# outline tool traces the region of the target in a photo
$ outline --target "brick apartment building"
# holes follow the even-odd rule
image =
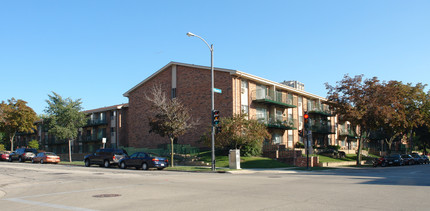
[[[106,147],[113,147],[115,148],[127,145],[127,129],[126,131],[127,124],[126,119],[128,104],[121,104],[112,106],[83,111],[88,118],[87,123],[83,128],[79,129],[77,139],[72,142],[72,153],[86,153],[93,152],[103,146],[102,139],[106,137]],[[16,147],[26,147],[31,140],[38,140],[39,144],[39,149],[46,151],[51,151],[59,154],[68,153],[68,144],[67,140],[60,140],[47,132],[42,120],[35,121],[36,129],[31,133],[17,133],[15,139],[16,143]]]
[[[214,75],[214,87],[222,90],[222,93],[215,93],[215,109],[220,110],[220,117],[227,117],[236,114],[247,114],[249,118],[256,119],[265,124],[272,136],[272,144],[283,145],[287,148],[293,148],[297,142],[303,142],[297,131],[303,129],[303,116],[305,111],[309,113],[312,132],[312,145],[317,146],[338,145],[347,150],[356,150],[357,142],[354,130],[348,122],[338,123],[336,117],[330,109],[325,98],[304,91],[304,85],[296,81],[285,81],[280,83],[272,81],[240,71],[228,69],[215,68]],[[147,78],[126,92],[124,96],[129,98],[129,103],[83,111],[87,114],[88,120],[87,125],[80,129],[78,139],[73,142],[72,149],[73,153],[84,153],[93,152],[102,146],[102,137],[107,139],[106,147],[135,147],[156,148],[161,144],[169,143],[169,139],[149,132],[149,113],[150,103],[146,101],[144,96],[155,85],[161,85],[165,92],[172,98],[177,98],[191,110],[192,118],[199,119],[200,125],[177,139],[179,144],[188,144],[199,147],[206,147],[199,142],[202,135],[210,131],[211,117],[211,78],[210,67],[174,62],[170,62]],[[68,141],[58,140],[44,130],[42,121],[36,121],[37,129],[34,133],[16,135],[16,146],[27,146],[30,140],[38,140],[42,150],[60,153],[68,153]]]
[[[272,135],[272,143],[284,145],[288,148],[293,148],[295,143],[302,141],[297,131],[303,128],[303,115],[306,110],[310,114],[313,144],[317,146],[332,145],[338,145],[336,130],[336,117],[330,110],[325,98],[304,91],[304,85],[296,82],[288,82],[280,83],[272,81],[240,71],[228,69],[214,68],[214,87],[222,90],[222,93],[215,93],[215,109],[219,110],[222,118],[235,114],[246,113],[249,118],[256,119],[266,124],[269,131]],[[178,144],[190,144],[196,146],[202,146],[199,142],[201,135],[210,130],[211,116],[211,74],[210,67],[174,62],[170,62],[150,76],[126,92],[124,96],[129,98],[128,121],[128,142],[130,146],[153,148],[162,143],[168,143],[168,139],[149,133],[149,127],[148,112],[150,105],[145,99],[145,94],[155,85],[161,84],[162,88],[173,98],[177,98],[190,109],[193,117],[200,119],[200,125],[178,139]]]

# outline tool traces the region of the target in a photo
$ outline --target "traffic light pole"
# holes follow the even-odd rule
[[[305,137],[306,145],[306,149],[307,165],[307,170],[309,170],[309,140],[308,131],[306,130],[304,130],[304,132],[306,139]]]

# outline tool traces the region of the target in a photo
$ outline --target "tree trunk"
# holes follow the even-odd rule
[[[15,135],[15,133],[12,133],[14,134],[9,136],[11,145],[11,150],[13,153],[14,149],[13,151],[13,146],[14,140],[13,142]]]
[[[72,162],[71,151],[71,141],[69,138],[68,142],[69,154],[69,162]]]
[[[359,143],[357,155],[357,160],[356,164],[357,166],[361,166],[361,157],[362,149],[363,139],[363,135],[364,134],[360,133]]]
[[[174,138],[172,137],[170,137],[171,145],[171,167],[174,167],[174,147],[173,142],[174,144]]]

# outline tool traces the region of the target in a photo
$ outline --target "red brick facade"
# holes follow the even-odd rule
[[[154,148],[160,144],[169,143],[168,137],[161,137],[157,134],[149,133],[149,115],[148,111],[151,105],[144,98],[145,94],[155,85],[160,84],[169,98],[172,92],[172,79],[175,80],[172,76],[173,67],[176,71],[176,97],[191,110],[192,118],[199,120],[200,125],[177,139],[179,144],[191,144],[195,146],[203,146],[197,142],[203,134],[210,130],[211,114],[211,73],[209,69],[172,64],[159,71],[148,80],[134,88],[127,94],[129,99],[128,126],[128,141],[130,146]],[[221,116],[232,116],[232,80],[230,73],[216,70],[214,74],[215,81],[214,83],[216,88],[223,89],[221,94],[215,93],[215,108],[220,110]]]

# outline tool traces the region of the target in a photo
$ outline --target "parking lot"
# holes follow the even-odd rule
[[[430,165],[416,165],[391,168],[345,168],[325,171],[259,170],[238,171],[233,174],[223,173],[194,173],[150,170],[146,171],[130,169],[91,167],[81,167],[62,165],[0,162],[0,206],[5,210],[43,209],[48,210],[125,210],[135,209],[142,210],[269,210],[292,209],[304,210],[314,209],[325,210],[342,209],[365,210],[373,209],[378,210],[426,210],[430,204],[427,199],[430,185],[428,178],[430,171]]]

